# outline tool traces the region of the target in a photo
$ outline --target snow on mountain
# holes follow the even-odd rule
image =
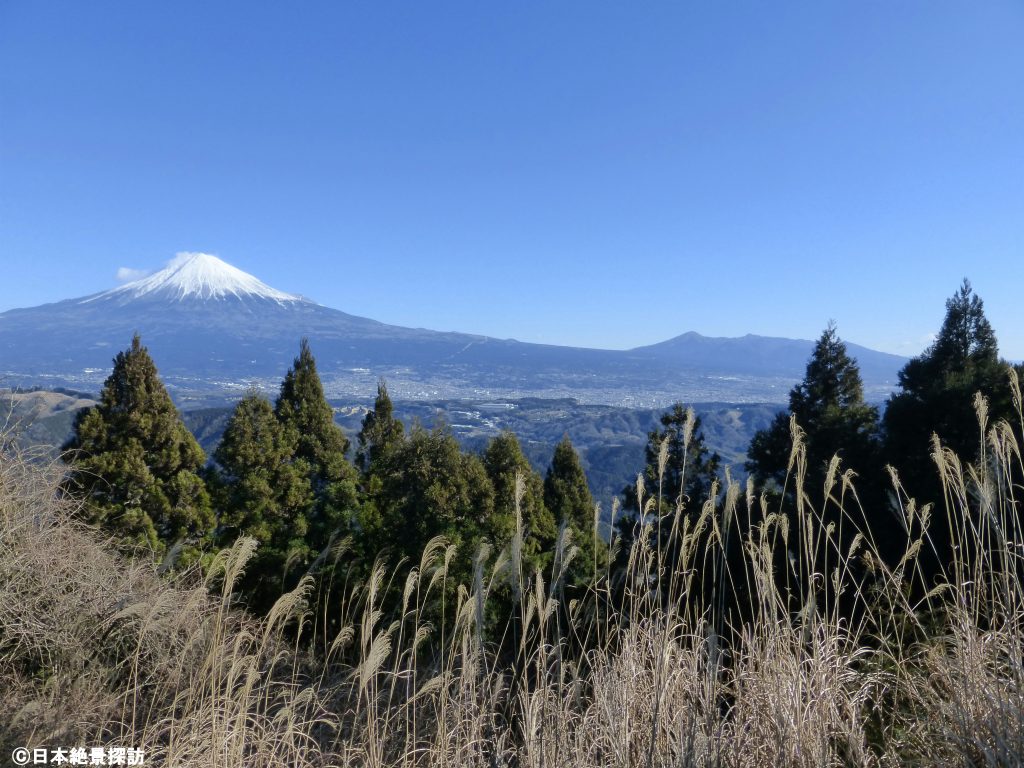
[[[277,290],[267,285],[255,277],[210,254],[183,252],[170,261],[165,268],[151,275],[125,284],[117,288],[83,299],[82,304],[103,299],[136,299],[145,297],[181,300],[192,298],[203,300],[233,298],[260,298],[280,303],[306,301],[302,297]]]

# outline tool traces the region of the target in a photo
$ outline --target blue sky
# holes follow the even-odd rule
[[[81,295],[114,286],[119,268],[155,269],[182,250],[212,252],[272,285],[356,314],[400,324],[556,343],[625,348],[694,330],[711,335],[759,334],[814,338],[833,317],[843,338],[887,351],[917,354],[941,323],[944,301],[967,275],[983,299],[1006,356],[1024,359],[1024,3],[1005,2],[485,3],[0,2],[0,311]]]

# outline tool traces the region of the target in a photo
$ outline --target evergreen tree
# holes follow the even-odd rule
[[[595,542],[594,525],[595,504],[576,450],[567,434],[556,446],[544,483],[544,503],[559,524],[567,524],[573,533],[573,540],[580,549],[576,561],[571,567],[573,572],[571,580],[577,582],[584,581],[591,576],[595,565],[604,565],[607,551],[601,538]]]
[[[900,391],[888,400],[883,420],[886,460],[898,469],[905,487],[921,501],[942,501],[938,473],[930,458],[931,434],[935,434],[966,463],[976,461],[979,455],[981,438],[973,403],[975,393],[979,392],[989,400],[990,419],[1014,418],[1006,364],[1000,361],[995,334],[984,313],[983,303],[965,279],[957,293],[946,302],[946,315],[936,340],[923,354],[910,360],[899,373]]]
[[[640,516],[652,498],[655,502],[648,512],[659,522],[651,530],[655,543],[660,535],[663,545],[668,543],[672,525],[661,525],[674,514],[678,502],[690,516],[699,512],[703,504],[711,495],[713,485],[720,473],[720,456],[707,448],[699,417],[691,409],[677,403],[659,419],[663,429],[650,431],[645,451],[646,465],[643,473],[645,494],[642,503],[638,496],[636,483],[632,483],[623,489],[625,514],[616,522],[620,539],[619,558],[627,559],[643,520]],[[660,472],[660,461],[664,450],[664,471]]]
[[[398,459],[405,456],[403,449],[406,439],[403,424],[393,416],[393,406],[385,383],[382,379],[378,384],[378,390],[373,409],[364,417],[358,437],[357,465],[362,473],[361,500],[358,529],[362,560],[371,564],[380,550],[389,544],[390,535],[386,527],[386,506],[395,502],[384,498],[385,481],[393,485],[401,470],[396,463]]]
[[[313,495],[313,502],[307,514],[308,530],[305,539],[312,553],[321,551],[333,538],[351,532],[358,504],[356,471],[346,458],[349,443],[341,428],[334,423],[332,409],[325,396],[314,358],[307,340],[302,339],[300,352],[284,379],[275,406],[275,415],[285,429],[297,436],[294,455],[296,461],[305,463],[307,476]]]
[[[253,537],[260,543],[256,553],[247,567],[241,588],[248,596],[250,607],[264,611],[296,581],[298,574],[287,577],[289,563],[309,561],[312,553],[306,540],[309,532],[308,515],[314,506],[308,463],[294,456],[299,437],[293,429],[277,420],[270,402],[260,394],[251,392],[237,404],[214,456],[218,466],[213,483],[214,494],[220,514],[217,539],[222,547],[228,545],[241,535]]]
[[[382,549],[387,549],[395,560],[403,556],[417,561],[428,541],[438,535],[443,535],[459,548],[459,557],[452,569],[463,578],[469,578],[469,563],[484,523],[490,517],[494,503],[494,492],[480,458],[462,452],[456,439],[444,428],[429,430],[417,426],[396,448],[378,476],[380,482],[372,500],[379,514],[379,524],[372,530],[362,530],[363,550],[374,556]]]
[[[846,466],[870,475],[872,484],[877,480],[877,453],[878,411],[864,401],[862,380],[856,361],[848,356],[846,345],[839,338],[834,324],[830,323],[817,342],[807,366],[804,380],[791,390],[789,396],[789,413],[778,413],[770,427],[757,433],[752,440],[748,453],[747,468],[759,483],[771,480],[776,489],[781,489],[786,480],[791,450],[790,413],[805,432],[808,492],[821,489],[829,461],[838,453]]]
[[[677,498],[681,498],[689,509],[698,508],[710,495],[713,482],[719,477],[721,460],[718,454],[710,452],[706,445],[700,418],[680,403],[675,403],[671,410],[661,416],[662,429],[649,432],[645,452],[646,465],[643,473],[647,498],[661,496],[658,502],[662,515],[673,509]],[[624,509],[639,514],[641,510],[638,502],[635,483],[631,483],[623,489],[625,500]],[[662,446],[667,440],[667,457],[664,474],[659,479],[659,458]],[[633,525],[628,519],[623,519],[626,526]]]
[[[393,406],[385,382],[382,378],[378,383],[377,394],[373,409],[367,412],[358,435],[357,465],[364,475],[372,475],[375,466],[380,464],[404,440],[404,428],[402,422],[393,416]]]
[[[73,438],[64,446],[70,465],[65,487],[74,493],[83,495],[88,520],[116,534],[126,547],[144,545],[161,556],[169,545],[182,544],[180,563],[187,564],[198,556],[198,547],[213,525],[209,496],[199,473],[205,462],[204,452],[182,422],[148,352],[136,334],[129,349],[116,355],[112,372],[103,385],[99,405],[81,412],[75,420]]]
[[[485,522],[485,533],[498,550],[509,543],[516,531],[515,482],[517,474],[523,476],[524,492],[519,506],[524,530],[523,551],[527,575],[534,567],[542,565],[557,537],[557,523],[545,505],[543,481],[533,469],[523,453],[516,435],[510,431],[505,431],[490,441],[483,455],[483,463],[494,492],[494,512]]]
[[[652,522],[649,531],[651,548],[658,553],[658,572],[642,574],[625,571],[620,574],[634,581],[634,588],[650,579],[655,583],[662,599],[669,599],[671,582],[682,575],[678,565],[681,552],[681,529],[687,522],[681,519],[680,530],[674,530],[675,513],[678,508],[691,523],[696,520],[704,503],[711,497],[714,484],[719,477],[720,457],[707,448],[700,421],[692,409],[677,403],[660,418],[662,429],[649,432],[646,450],[646,466],[643,474],[645,494],[641,501],[634,483],[624,489],[626,513],[617,523],[620,546],[618,553],[618,566],[626,564],[645,522]]]
[[[858,531],[870,530],[873,540],[892,558],[899,550],[898,537],[891,536],[892,517],[889,513],[879,449],[877,408],[864,402],[863,387],[858,366],[839,337],[834,324],[830,323],[816,343],[807,365],[804,379],[789,392],[789,411],[777,414],[769,427],[756,433],[748,450],[747,469],[769,494],[776,497],[777,510],[791,516],[791,529],[796,530],[796,511],[797,471],[790,471],[790,458],[792,450],[791,414],[804,433],[805,471],[802,487],[815,513],[811,518],[823,526],[834,524],[829,547],[814,548],[819,561],[811,566],[823,572],[832,571],[841,553],[846,553]],[[840,470],[852,469],[864,480],[856,485],[857,497],[843,495],[839,474],[829,494],[835,499],[842,499],[842,509],[834,503],[826,503],[823,489],[829,465],[836,454],[841,460]],[[776,564],[777,575],[782,578],[788,575],[788,564],[780,551]],[[807,596],[798,594],[791,597],[798,603]],[[847,522],[852,516],[856,525]]]

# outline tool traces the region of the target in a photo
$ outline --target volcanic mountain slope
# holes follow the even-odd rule
[[[95,295],[0,314],[0,386],[57,385],[96,389],[109,370],[112,358],[138,331],[154,356],[161,373],[178,399],[206,399],[219,393],[234,395],[250,383],[272,385],[288,369],[302,337],[309,338],[330,394],[337,397],[370,395],[379,376],[385,376],[397,395],[410,399],[533,395],[577,397],[584,401],[623,405],[658,406],[678,399],[733,402],[782,401],[790,385],[801,377],[813,343],[781,339],[709,339],[691,333],[658,345],[626,351],[573,348],[395,326],[325,307],[303,297],[279,291],[212,255],[186,252],[155,274]],[[860,348],[857,355],[878,375],[866,381],[868,391],[884,397],[904,359]]]
[[[797,370],[802,375],[813,345],[810,341],[750,334],[740,337],[707,337],[692,331],[662,342],[634,349],[634,353],[650,356],[667,364],[684,362],[694,368],[711,371],[730,371],[736,375],[778,376],[789,377]],[[850,342],[845,342],[850,356],[856,358],[863,378],[872,384],[896,381],[894,373],[906,362],[905,358],[873,350]]]

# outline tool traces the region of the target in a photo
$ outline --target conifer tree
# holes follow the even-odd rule
[[[544,503],[559,525],[567,525],[573,531],[573,540],[579,549],[576,562],[570,565],[572,573],[569,581],[580,582],[588,579],[596,566],[603,566],[606,558],[606,549],[601,537],[595,542],[594,520],[595,506],[579,456],[569,437],[565,435],[556,447],[544,481]]]
[[[372,475],[374,466],[380,464],[387,455],[391,454],[404,438],[404,428],[402,422],[393,416],[393,405],[387,389],[385,380],[381,379],[378,383],[377,394],[373,409],[367,412],[358,435],[357,465],[364,475]]]
[[[498,549],[509,543],[516,531],[515,482],[517,474],[522,476],[524,483],[524,493],[519,505],[525,537],[523,551],[530,568],[543,564],[543,555],[550,552],[557,537],[557,523],[544,502],[544,487],[542,479],[533,469],[523,452],[515,434],[506,430],[490,441],[483,455],[483,463],[494,491],[494,511],[485,524],[485,533]]]
[[[899,470],[905,487],[922,501],[941,501],[937,471],[930,459],[931,433],[935,434],[966,463],[976,461],[979,455],[981,438],[973,403],[975,393],[979,392],[989,400],[990,419],[1010,418],[1013,414],[1006,364],[1000,360],[995,334],[984,313],[983,303],[965,279],[957,293],[946,301],[946,314],[938,336],[923,354],[910,360],[899,373],[900,391],[888,400],[883,420],[886,460]]]
[[[198,556],[200,543],[212,528],[213,520],[209,496],[199,473],[205,462],[204,453],[182,421],[158,374],[154,362],[136,334],[129,349],[115,356],[113,370],[103,385],[99,404],[78,414],[72,439],[64,446],[70,466],[65,488],[84,497],[87,519],[115,534],[125,547],[145,545],[161,556],[169,546],[179,544],[182,548],[178,562],[186,565]]]
[[[816,343],[802,382],[789,392],[789,412],[778,413],[769,428],[758,432],[752,440],[748,453],[747,468],[760,483],[770,480],[778,490],[785,485],[791,450],[790,414],[794,415],[805,436],[807,455],[807,483],[809,489],[820,489],[829,463],[835,454],[839,454],[845,466],[872,475],[872,483],[876,482],[878,417],[877,408],[864,402],[862,382],[857,362],[848,355],[846,346],[839,337],[834,324],[830,323]]]
[[[893,521],[889,512],[879,448],[877,408],[864,402],[862,381],[858,366],[839,337],[834,323],[830,322],[817,341],[807,365],[804,379],[789,392],[789,411],[778,413],[768,428],[755,433],[748,450],[747,468],[761,488],[776,499],[773,509],[789,515],[795,525],[798,473],[789,471],[792,449],[791,414],[802,431],[805,454],[805,473],[801,488],[815,513],[814,518],[822,525],[834,524],[829,546],[816,551],[821,560],[814,566],[828,572],[834,566],[840,552],[847,552],[857,531],[867,531],[891,556],[898,550],[898,541],[890,535]],[[824,486],[830,464],[838,454],[841,472],[851,468],[861,478],[856,497],[844,496],[839,474],[834,475],[835,484],[828,492],[835,499],[842,499],[843,511],[834,503],[825,503]],[[779,573],[784,573],[787,566],[781,559],[776,564]],[[851,517],[857,521],[855,526],[843,523]]]
[[[544,480],[544,496],[545,504],[558,521],[566,520],[575,529],[578,535],[588,534],[593,527],[594,503],[578,454],[569,437],[565,435],[555,448],[552,459]]]
[[[983,303],[966,278],[957,292],[946,301],[946,313],[939,333],[929,348],[906,364],[899,374],[900,391],[889,398],[883,419],[885,460],[898,470],[903,489],[920,504],[931,503],[936,505],[918,563],[927,588],[947,568],[951,558],[953,544],[945,514],[944,493],[939,471],[931,456],[933,434],[966,465],[979,461],[983,439],[974,408],[974,396],[978,392],[988,400],[990,423],[1001,419],[1016,420],[1008,378],[1010,368],[999,359],[996,337],[984,313]]]
[[[312,552],[320,552],[333,538],[350,532],[357,507],[357,473],[346,457],[349,444],[341,428],[334,423],[332,408],[326,399],[315,361],[307,340],[303,338],[298,356],[284,378],[275,407],[275,414],[283,427],[298,436],[293,457],[307,466],[307,475],[313,495],[313,502],[307,516],[309,526],[306,541]]]
[[[218,465],[213,486],[219,512],[218,540],[221,546],[228,545],[241,535],[253,537],[259,542],[259,546],[244,575],[241,591],[248,595],[250,606],[261,611],[266,610],[296,579],[297,574],[288,574],[289,563],[308,561],[312,553],[307,541],[313,498],[308,464],[294,455],[299,438],[294,429],[278,420],[269,401],[257,392],[251,392],[236,405],[214,457]]]
[[[428,541],[438,535],[443,535],[459,549],[459,561],[453,564],[453,572],[469,578],[469,563],[484,523],[491,515],[494,503],[494,492],[480,458],[462,452],[456,439],[443,427],[427,430],[417,425],[406,439],[399,444],[379,476],[380,483],[372,500],[379,516],[377,526],[360,531],[364,551],[373,557],[382,549],[388,550],[394,559],[404,556],[417,560]]]
[[[385,481],[394,484],[396,474],[400,474],[400,469],[395,463],[404,456],[403,449],[406,438],[403,424],[393,416],[393,405],[383,379],[379,382],[374,406],[364,417],[358,437],[358,447],[356,463],[362,475],[360,508],[357,541],[361,548],[362,561],[372,562],[382,548],[386,548],[389,543],[388,522],[385,518],[388,505],[393,504],[393,500],[385,499]]]
[[[636,484],[630,484],[624,490],[626,514],[616,522],[620,544],[618,550],[619,566],[625,564],[644,524],[650,522],[649,536],[652,549],[658,552],[660,573],[646,575],[662,586],[672,582],[671,574],[679,574],[677,567],[680,555],[681,533],[673,524],[678,510],[693,523],[711,494],[720,471],[720,456],[707,448],[700,419],[692,409],[677,403],[659,419],[663,427],[649,432],[646,450],[646,465],[643,475],[645,496],[640,498]]]
[[[689,509],[698,508],[710,496],[713,482],[719,477],[721,460],[718,454],[710,452],[706,445],[700,418],[680,403],[675,403],[672,408],[661,416],[662,429],[649,432],[645,452],[646,465],[643,473],[647,497],[660,496],[659,502],[663,514],[674,508],[676,500],[681,497]],[[625,500],[624,509],[639,514],[640,510],[635,483],[631,483],[622,490]],[[664,476],[659,477],[659,459],[662,446],[667,440],[667,453]]]

